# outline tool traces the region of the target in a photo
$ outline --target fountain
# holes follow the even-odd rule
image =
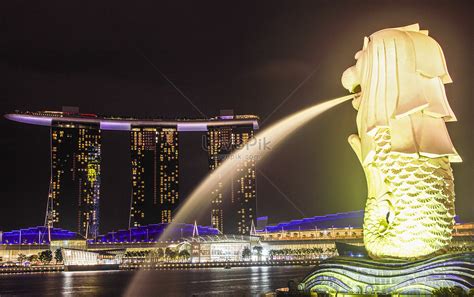
[[[300,111],[281,120],[269,127],[256,134],[254,138],[245,145],[231,154],[215,171],[209,174],[187,198],[174,217],[174,223],[183,221],[192,214],[193,219],[197,216],[200,210],[207,210],[202,206],[209,202],[209,194],[218,182],[227,183],[230,181],[232,171],[237,167],[238,163],[242,162],[251,158],[260,162],[275,148],[291,135],[293,132],[307,123],[312,119],[326,111],[344,102],[354,98],[357,94],[352,94],[342,97],[333,99]],[[172,228],[167,228],[161,236],[161,240],[167,238]]]
[[[451,163],[461,161],[449,138],[445,122],[457,120],[446,99],[444,84],[451,82],[439,44],[416,25],[405,27],[382,30],[364,39],[363,49],[356,54],[357,64],[344,72],[342,82],[345,88],[352,92],[360,87],[361,92],[327,101],[291,115],[257,134],[252,142],[236,151],[216,170],[205,178],[191,194],[175,216],[174,222],[184,221],[192,212],[194,218],[208,201],[211,190],[224,177],[228,177],[237,164],[251,158],[263,159],[270,151],[263,143],[270,143],[272,148],[280,144],[294,131],[323,112],[353,98],[353,105],[358,110],[357,119],[358,134],[349,136],[349,142],[360,161],[367,178],[368,196],[364,221],[364,244],[371,258],[334,257],[323,262],[298,285],[298,292],[304,295],[316,292],[358,294],[409,294],[429,293],[440,287],[458,286],[465,290],[474,286],[474,253],[446,253],[451,237],[454,221],[454,187]],[[139,296],[147,287],[147,283],[155,281],[145,271],[139,271],[128,288],[126,296]],[[169,234],[166,230],[160,238],[165,240]]]
[[[360,161],[366,175],[368,191],[364,220],[364,244],[371,259],[336,257],[322,263],[300,283],[299,290],[307,293],[312,292],[366,294],[428,294],[439,288],[458,286],[465,290],[474,287],[474,253],[446,253],[452,237],[455,213],[453,172],[450,163],[462,162],[450,139],[444,122],[457,121],[446,98],[444,84],[451,82],[440,45],[416,24],[404,27],[381,30],[364,39],[363,49],[356,54],[356,65],[346,70],[342,77],[343,86],[351,91],[360,87],[362,93],[352,102],[356,109],[358,134],[349,136],[349,142]]]
[[[324,112],[344,102],[355,98],[358,94],[351,94],[345,96],[333,99],[313,106],[288,116],[258,133],[251,141],[234,152],[214,171],[207,176],[187,198],[174,216],[173,222],[168,226],[158,240],[164,240],[168,239],[174,224],[186,221],[186,219],[198,217],[204,211],[208,209],[205,207],[211,199],[209,194],[218,182],[228,183],[231,176],[231,172],[235,169],[239,162],[243,162],[252,158],[259,161],[263,160],[275,147],[279,145],[290,136],[293,132]],[[124,296],[140,296],[142,292],[146,292],[147,282],[155,281],[148,278],[153,277],[145,271],[138,271],[128,288],[127,292]]]

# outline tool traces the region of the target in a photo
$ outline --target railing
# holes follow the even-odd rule
[[[43,265],[41,266],[18,266],[4,267],[0,267],[0,274],[11,274],[24,273],[45,272],[57,272],[64,271],[64,265]]]
[[[132,270],[141,269],[150,270],[155,269],[159,270],[180,269],[205,268],[221,268],[244,267],[269,266],[305,266],[316,265],[320,263],[320,259],[309,259],[307,260],[283,260],[261,261],[237,261],[215,262],[187,263],[156,263],[158,264],[150,263],[129,263],[120,265],[120,269],[125,270]]]

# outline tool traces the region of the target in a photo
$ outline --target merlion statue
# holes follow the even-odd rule
[[[367,178],[368,192],[364,221],[364,245],[372,258],[416,259],[432,255],[447,248],[451,240],[455,214],[454,205],[455,194],[451,162],[462,162],[450,139],[445,123],[457,120],[446,98],[444,84],[452,82],[448,72],[442,50],[437,42],[416,24],[404,27],[381,30],[364,39],[363,49],[355,54],[356,64],[345,71],[342,77],[342,85],[353,93],[360,87],[360,95],[352,102],[357,112],[358,135],[349,136],[349,142],[360,160]]]
[[[448,135],[445,122],[457,120],[446,98],[444,84],[451,82],[441,47],[417,25],[381,30],[364,39],[363,49],[356,54],[356,65],[346,70],[342,77],[343,86],[355,94],[353,104],[357,111],[357,121],[358,134],[349,136],[349,142],[356,153],[366,174],[368,193],[364,221],[364,243],[371,259],[341,255],[324,260],[298,284],[298,291],[308,293],[319,293],[392,294],[396,295],[429,294],[442,287],[461,287],[465,292],[474,286],[474,252],[443,253],[451,241],[454,222],[454,186],[451,162],[462,162]]]

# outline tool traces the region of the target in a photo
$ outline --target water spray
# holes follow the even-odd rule
[[[225,179],[230,179],[231,173],[239,162],[243,162],[251,158],[261,161],[271,151],[257,144],[270,142],[273,148],[282,143],[293,132],[314,118],[326,111],[348,100],[358,97],[360,93],[355,93],[348,95],[336,98],[320,103],[288,116],[256,134],[251,143],[256,145],[247,144],[235,151],[215,170],[206,176],[204,180],[195,188],[175,214],[172,223],[170,223],[159,238],[159,242],[165,240],[169,237],[176,223],[180,222],[184,222],[186,217],[192,212],[195,218],[202,211],[207,209],[206,205],[209,201],[211,196],[211,191],[218,182],[226,182]],[[141,270],[132,281],[125,296],[135,296],[137,290],[142,289],[138,282],[142,283],[144,281],[141,277]]]
[[[256,134],[253,139],[247,144],[232,153],[216,170],[207,175],[205,179],[198,185],[177,212],[174,217],[173,222],[182,222],[192,210],[193,213],[200,209],[204,209],[203,202],[208,202],[211,191],[215,186],[219,180],[231,178],[230,172],[241,162],[252,159],[261,161],[271,151],[260,144],[265,143],[271,143],[272,149],[283,142],[294,131],[307,123],[312,119],[325,111],[330,109],[344,102],[355,98],[359,93],[337,98],[318,104],[286,117],[276,123]],[[160,240],[168,238],[173,227],[172,222],[166,229],[160,237]]]

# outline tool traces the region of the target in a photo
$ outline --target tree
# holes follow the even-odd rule
[[[158,257],[157,250],[153,249],[155,250],[151,250],[149,254],[148,253],[147,261],[152,262],[157,262]]]
[[[38,259],[38,255],[34,254],[29,256],[27,257],[29,258],[27,258],[30,263],[34,263],[38,261],[39,257]]]
[[[166,258],[171,259],[173,252],[173,250],[171,248],[167,247],[164,252],[165,259]]]
[[[178,256],[178,252],[175,250],[171,250],[170,254],[169,255],[169,256],[171,260],[175,260]]]
[[[262,251],[263,251],[263,247],[259,245],[255,246],[254,245],[253,250],[257,253],[258,259],[258,261],[261,261]]]
[[[333,255],[337,255],[337,250],[334,246],[334,248],[326,248],[326,251],[324,251],[328,254]]]
[[[179,252],[179,257],[184,260],[188,260],[191,256],[188,250],[184,249]]]
[[[43,264],[47,264],[51,262],[53,258],[53,256],[51,250],[46,250],[39,253],[39,259]]]
[[[285,257],[282,258],[286,260],[289,258],[287,256],[290,254],[291,250],[286,248],[281,250],[281,255]]]
[[[163,258],[164,256],[164,250],[161,248],[160,248],[156,250],[157,256],[159,258]]]
[[[164,256],[164,252],[162,248],[158,248],[156,249],[150,250],[148,256],[149,254],[149,260],[152,262],[157,262],[163,258]]]
[[[168,247],[166,248],[164,254],[166,259],[167,258],[169,260],[173,260],[178,256],[178,252],[175,250],[171,248]]]
[[[59,248],[55,250],[54,258],[56,262],[56,264],[59,263],[63,262],[63,257],[62,253],[61,248]]]
[[[26,255],[20,253],[19,255],[18,253],[17,260],[20,264],[23,264],[27,259]]]
[[[251,256],[251,251],[249,247],[245,247],[242,252],[242,257],[245,261],[245,259],[249,259]]]

